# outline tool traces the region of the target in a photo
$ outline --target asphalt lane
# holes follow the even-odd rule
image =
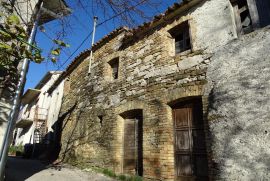
[[[57,166],[47,165],[37,160],[33,160],[20,158],[16,157],[9,157],[7,162],[6,173],[5,181],[25,181],[23,180],[32,181],[89,181],[113,181],[113,179],[106,177],[103,175],[90,171],[85,171],[75,168],[67,166]]]

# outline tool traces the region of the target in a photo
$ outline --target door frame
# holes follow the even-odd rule
[[[176,143],[175,145],[176,137],[176,131],[174,110],[181,107],[181,106],[190,105],[194,104],[196,102],[200,102],[202,116],[201,118],[203,122],[202,129],[203,127],[205,138],[205,152],[207,160],[208,171],[207,175],[209,180],[210,175],[209,174],[209,159],[208,152],[207,141],[206,136],[207,138],[206,131],[206,122],[203,115],[203,101],[201,96],[193,96],[191,97],[185,97],[174,101],[169,105],[171,109],[172,119],[173,131],[173,135],[174,159],[174,176],[175,180],[192,180],[196,179],[196,177],[195,175],[189,176],[181,176],[182,178],[177,177],[177,173],[176,150]],[[192,126],[191,128],[189,122],[188,124],[189,128],[188,129],[189,135],[193,133],[190,133],[190,129],[194,129]],[[190,141],[193,142],[193,140],[191,137]]]
[[[125,120],[128,119],[138,119],[135,121],[139,122],[137,124],[137,127],[139,127],[140,124],[141,126],[141,128],[136,128],[137,129],[141,129],[141,161],[140,166],[141,164],[140,172],[138,176],[143,176],[143,120],[144,118],[143,114],[143,110],[141,109],[133,109],[124,112],[120,114],[120,116],[122,120],[123,127],[122,138],[122,151],[121,168],[121,172],[125,174],[124,171],[124,162],[125,156],[124,158],[125,148]],[[137,115],[135,114],[140,115],[137,117],[133,115]],[[138,151],[139,153],[138,147],[137,145],[137,153]],[[137,159],[138,157],[138,153],[137,154]]]

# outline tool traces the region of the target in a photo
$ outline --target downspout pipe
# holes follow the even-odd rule
[[[15,94],[15,97],[13,103],[12,109],[9,115],[7,128],[4,135],[3,142],[0,155],[0,180],[3,181],[4,179],[4,174],[8,151],[9,147],[10,139],[12,135],[14,126],[15,126],[17,116],[20,104],[20,98],[22,94],[24,87],[26,79],[26,75],[28,71],[29,65],[29,61],[26,57],[23,61],[23,63],[22,68],[20,73],[20,77]],[[34,42],[40,17],[41,15],[41,8],[43,5],[43,0],[39,0],[38,4],[37,5],[37,12],[34,17],[34,21],[28,41],[27,48],[28,52],[32,50],[32,46],[29,46]]]

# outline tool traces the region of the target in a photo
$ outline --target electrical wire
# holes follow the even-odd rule
[[[105,20],[100,23],[99,23],[95,26],[98,27],[109,21],[110,21],[127,12],[133,9],[147,1],[148,0],[142,0],[142,1],[133,6],[132,6],[121,12]],[[92,35],[93,31],[91,31],[83,40],[80,44],[75,50],[64,62],[56,71],[60,70],[72,57],[82,46],[91,35]]]

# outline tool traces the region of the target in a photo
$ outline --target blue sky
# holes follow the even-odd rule
[[[92,30],[93,26],[93,15],[98,16],[100,22],[104,21],[109,16],[104,17],[102,12],[98,12],[95,8],[93,8],[86,4],[86,9],[84,10],[78,7],[74,0],[66,0],[67,3],[73,11],[71,15],[67,17],[63,20],[67,26],[65,29],[65,33],[66,35],[64,39],[65,42],[71,45],[70,48],[66,49],[65,52],[62,52],[57,63],[52,63],[48,61],[45,61],[40,64],[38,64],[31,62],[26,81],[25,90],[35,87],[41,79],[48,71],[59,70],[65,70],[66,66],[82,51],[90,47],[91,43],[91,37],[87,39],[87,40],[77,52],[67,61],[67,59],[75,50]],[[44,57],[48,57],[49,52],[53,46],[51,39],[54,39],[57,35],[62,30],[61,21],[55,20],[44,25],[45,29],[45,33],[38,31],[36,38],[36,41],[41,49]],[[98,27],[96,33],[95,41],[97,41],[110,32],[115,29],[122,25],[122,24],[118,19],[114,19]],[[144,12],[149,16],[153,16],[160,13],[165,11],[169,6],[176,2],[179,2],[179,0],[159,0],[163,3],[160,3],[157,9],[151,9],[147,7],[142,7]],[[147,20],[139,18],[136,19],[139,24]]]

